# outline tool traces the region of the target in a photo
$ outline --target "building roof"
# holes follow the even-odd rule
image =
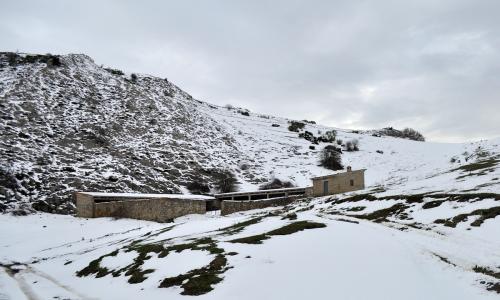
[[[281,188],[275,189],[259,190],[255,191],[235,192],[223,193],[215,194],[214,196],[220,197],[221,196],[234,196],[247,195],[251,194],[252,195],[263,194],[285,192],[301,191],[305,191],[306,187],[293,187],[289,188]]]
[[[317,180],[329,178],[334,177],[341,175],[343,175],[348,173],[361,172],[359,171],[363,172],[367,169],[357,169],[359,170],[346,171],[330,174],[321,176],[313,177],[312,176],[311,180]]]
[[[214,197],[202,195],[182,194],[154,194],[132,193],[117,193],[95,192],[78,192],[78,193],[87,195],[95,197],[114,197],[121,198],[136,199],[141,198],[139,199],[150,198],[170,198],[174,199],[197,200],[213,200]]]

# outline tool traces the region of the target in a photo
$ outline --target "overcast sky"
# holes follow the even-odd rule
[[[12,51],[61,54],[70,53],[86,53],[98,63],[128,71],[166,77],[196,98],[220,105],[231,104],[248,108],[252,111],[299,119],[311,119],[323,124],[344,128],[367,129],[387,127],[412,127],[422,132],[431,141],[460,142],[500,136],[500,1],[496,0],[340,1],[201,1],[180,0],[176,1],[40,1],[2,0],[0,11],[0,51]]]

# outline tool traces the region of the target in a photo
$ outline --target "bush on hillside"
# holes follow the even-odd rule
[[[270,181],[264,184],[259,187],[259,190],[268,190],[272,189],[289,188],[294,187],[293,183],[289,181],[283,181],[277,178],[275,178]]]
[[[320,165],[328,169],[333,170],[341,170],[344,168],[342,164],[341,157],[342,150],[332,145],[328,145],[321,151],[320,156]]]
[[[130,79],[133,83],[136,83],[138,78],[136,74],[132,73]]]
[[[110,73],[114,75],[118,75],[120,76],[124,75],[123,71],[119,70],[120,69],[105,68],[103,69]]]
[[[384,128],[375,134],[382,135],[396,137],[400,138],[404,138],[417,141],[425,141],[425,139],[423,135],[417,131],[411,128],[406,128],[402,130],[398,130],[393,128],[394,127],[388,127]]]
[[[250,116],[250,114],[249,110],[247,110],[239,109],[238,112],[239,113],[242,115],[246,116]]]
[[[354,140],[347,141],[345,144],[345,150],[350,152],[355,151],[359,151],[359,141],[356,139],[352,139]]]
[[[314,144],[319,144],[318,139],[319,138],[316,138],[312,132],[306,131],[304,132],[299,134],[298,136],[307,140]]]
[[[61,61],[59,56],[50,54],[50,53],[43,55],[35,54],[37,55],[30,55],[22,56],[16,53],[6,53],[8,60],[10,66],[15,66],[21,64],[46,63],[48,67],[58,67],[62,65]]]
[[[235,176],[231,171],[227,170],[221,170],[223,171],[219,171],[214,174],[215,180],[215,186],[217,190],[221,193],[225,193],[234,192],[236,191],[236,185],[238,182]]]
[[[210,192],[210,188],[208,184],[201,178],[196,178],[186,186],[189,191],[194,194],[206,194]]]
[[[289,124],[288,130],[294,132],[298,132],[303,129],[304,129],[305,125],[305,123],[298,121],[289,121],[290,126]]]
[[[322,141],[324,141],[329,143],[333,143],[335,141],[337,132],[334,130],[329,130],[331,131],[326,131],[322,136]]]
[[[411,128],[406,128],[402,130],[403,137],[411,140],[420,141],[425,141],[425,139],[423,135],[417,131]]]

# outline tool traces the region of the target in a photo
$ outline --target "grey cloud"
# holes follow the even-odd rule
[[[391,125],[399,127],[409,126],[420,130],[433,141],[461,141],[500,136],[500,120],[496,115],[500,110],[500,83],[500,20],[497,16],[500,6],[498,1],[317,1],[69,1],[4,1],[0,15],[0,32],[3,50],[62,53],[74,52],[90,54],[96,62],[134,72],[141,72],[168,78],[198,98],[221,105],[229,103],[250,108],[254,111],[301,119],[306,118],[339,127],[373,128]]]

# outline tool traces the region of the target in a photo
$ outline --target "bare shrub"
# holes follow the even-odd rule
[[[334,130],[329,130],[331,131],[326,131],[322,136],[322,137],[325,142],[332,143],[335,141],[337,132]]]
[[[359,151],[359,141],[356,139],[352,139],[354,140],[347,141],[345,144],[345,150],[350,152],[355,151]]]
[[[328,169],[333,170],[342,170],[343,168],[341,157],[342,150],[341,149],[331,145],[328,145],[321,151],[320,156],[320,165]]]
[[[210,192],[210,188],[208,184],[201,178],[196,178],[186,186],[188,190],[192,193],[199,194],[205,194]]]
[[[293,183],[289,181],[283,181],[277,178],[275,178],[270,181],[264,184],[259,187],[259,190],[266,190],[284,188],[289,188],[294,187]]]
[[[290,121],[290,126],[289,124],[288,130],[294,132],[298,132],[303,129],[304,129],[305,125],[305,123],[298,121]]]
[[[236,185],[238,182],[235,176],[231,171],[227,170],[221,170],[223,171],[219,171],[214,174],[215,180],[215,186],[217,190],[221,193],[227,193],[236,191]]]
[[[134,83],[136,83],[138,79],[138,76],[136,74],[132,73],[130,77],[130,80]]]
[[[411,140],[420,141],[425,141],[425,139],[423,135],[417,131],[411,128],[406,128],[402,130],[403,137]]]

